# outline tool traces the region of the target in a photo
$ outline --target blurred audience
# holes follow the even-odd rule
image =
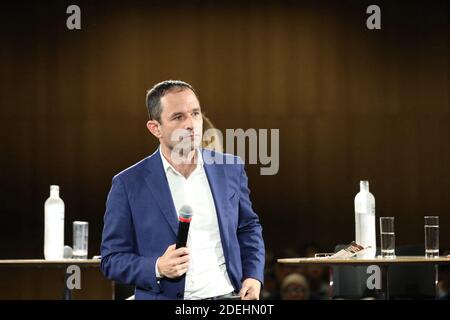
[[[327,300],[329,297],[330,288],[329,285],[329,270],[327,267],[316,265],[310,265],[305,268],[305,275],[309,283],[310,289],[310,300]],[[310,244],[305,245],[303,252],[303,257],[315,257],[315,254],[320,251],[316,245],[312,243],[308,243]]]
[[[310,297],[310,290],[309,286],[308,281],[302,274],[294,273],[287,276],[283,281],[281,285],[280,295],[282,300],[308,300]]]
[[[328,285],[328,268],[317,266],[306,266],[290,265],[277,263],[278,258],[314,257],[317,252],[317,248],[314,244],[309,244],[301,250],[297,250],[293,248],[286,248],[280,253],[276,255],[269,248],[266,252],[266,259],[265,282],[261,294],[261,299],[265,300],[282,299],[306,299],[315,300],[328,299],[329,286]]]

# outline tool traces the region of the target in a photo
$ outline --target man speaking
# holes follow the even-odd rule
[[[237,157],[201,148],[203,124],[200,104],[192,86],[184,82],[171,80],[156,84],[147,94],[147,106],[150,119],[147,123],[147,129],[160,141],[160,146],[153,154],[118,174],[112,179],[112,186],[107,199],[101,248],[101,269],[106,277],[115,281],[136,286],[135,299],[228,299],[238,295],[245,300],[259,299],[264,271],[264,246],[261,226],[257,215],[253,210],[249,195],[248,181],[242,161]],[[180,247],[179,229],[184,231],[186,246]],[[179,228],[181,222],[188,227]]]

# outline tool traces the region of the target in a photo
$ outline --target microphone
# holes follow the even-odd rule
[[[180,248],[181,247],[186,247],[186,245],[188,234],[190,223],[192,219],[193,211],[192,207],[188,205],[183,205],[185,206],[182,206],[179,212],[179,225],[176,243],[176,249]]]

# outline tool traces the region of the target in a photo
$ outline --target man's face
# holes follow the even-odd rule
[[[194,92],[189,89],[173,89],[165,94],[161,99],[162,110],[160,124],[159,122],[160,135],[159,139],[161,144],[168,148],[171,152],[175,148],[181,148],[188,151],[200,147],[202,139],[202,129],[203,121],[199,102]]]

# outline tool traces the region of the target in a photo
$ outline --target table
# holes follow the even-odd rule
[[[64,275],[64,279],[63,298],[68,300],[72,299],[72,289],[67,287],[67,277],[71,275],[67,273],[67,267],[74,265],[79,267],[80,271],[89,268],[94,268],[99,269],[100,265],[100,259],[69,259],[55,260],[33,259],[21,259],[19,260],[0,260],[0,271],[4,270],[8,270],[7,274],[5,274],[5,278],[10,277],[9,273],[14,272],[20,276],[22,276],[27,273],[19,271],[25,269],[29,271],[31,269],[61,269]]]
[[[438,265],[450,265],[450,257],[446,256],[442,256],[434,258],[426,258],[423,256],[398,256],[394,258],[385,258],[379,257],[371,259],[363,259],[354,257],[345,259],[337,259],[328,257],[312,258],[285,258],[276,260],[279,263],[288,265],[305,266],[315,265],[326,266],[364,266],[375,265],[380,266],[383,270],[383,274],[385,294],[385,298],[389,300],[388,271],[389,266],[396,265],[433,265],[435,269],[435,281],[436,289],[437,291],[438,275]],[[332,272],[330,272],[330,287],[332,286],[333,280]]]
[[[100,267],[100,259],[67,259],[55,260],[33,259],[19,259],[17,260],[0,260],[0,267],[5,266],[13,266],[17,267],[24,266],[30,266],[41,267],[46,266],[57,267],[61,267],[71,265],[79,265],[87,267]]]

